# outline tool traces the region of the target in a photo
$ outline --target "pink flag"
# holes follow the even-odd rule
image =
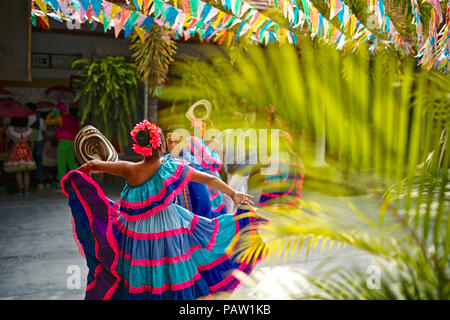
[[[189,10],[190,4],[189,6],[190,1],[188,0],[182,0],[182,1],[183,10],[186,14]]]
[[[147,18],[147,16],[140,13],[139,14],[139,15],[134,24],[135,26],[140,27],[145,19]]]
[[[437,17],[439,17],[439,23],[441,23],[443,19],[441,8],[439,2],[439,0],[428,0],[428,1],[433,7],[437,14]]]
[[[105,1],[103,1],[103,9],[104,13],[108,20],[109,19],[110,19],[112,7],[112,3]]]
[[[114,19],[114,25],[115,37],[117,38],[120,32],[131,14],[131,11],[127,9],[123,8],[122,7],[120,14],[121,15],[116,15],[116,17]]]
[[[66,17],[67,15],[67,10],[70,0],[58,0],[59,5],[61,9],[61,10]]]
[[[343,8],[342,4],[341,4],[340,0],[331,0],[330,2],[331,6],[330,11],[330,20],[334,18]]]

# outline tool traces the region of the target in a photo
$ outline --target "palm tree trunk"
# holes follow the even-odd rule
[[[148,120],[153,123],[156,123],[158,119],[158,99],[151,96],[148,97],[147,110]]]

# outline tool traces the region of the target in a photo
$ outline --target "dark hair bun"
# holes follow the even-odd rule
[[[145,147],[149,145],[150,139],[150,135],[148,131],[146,130],[139,130],[135,136],[137,144],[142,147]]]

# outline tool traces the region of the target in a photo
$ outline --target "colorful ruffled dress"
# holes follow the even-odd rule
[[[10,126],[6,131],[7,136],[14,142],[12,148],[11,152],[8,158],[4,163],[4,170],[7,172],[16,172],[24,170],[32,170],[36,169],[36,165],[33,159],[30,147],[27,141],[31,140],[33,133],[33,129],[29,128],[23,132],[18,132],[14,130],[14,127]]]
[[[266,176],[264,180],[264,184],[258,205],[261,206],[286,206],[284,205],[300,207],[301,194],[304,177],[304,167],[296,157],[294,157],[284,150],[283,152],[280,152],[280,156],[278,164],[278,170],[275,174]]]
[[[75,240],[86,260],[89,271],[85,299],[182,299],[189,300],[206,297],[213,293],[233,291],[240,283],[230,272],[236,269],[249,274],[261,257],[254,257],[250,263],[238,261],[236,254],[240,252],[241,235],[245,233],[253,233],[258,237],[256,227],[261,218],[251,214],[248,210],[240,209],[234,214],[225,214],[213,219],[209,219],[196,215],[174,203],[175,198],[181,193],[190,180],[193,170],[186,162],[178,159],[169,159],[163,163],[152,177],[140,185],[133,187],[126,184],[117,203],[107,198],[97,183],[87,175],[76,170],[69,171],[61,181],[63,193],[68,197],[71,209]]]
[[[221,171],[223,164],[218,154],[210,149],[203,140],[199,138],[194,136],[187,137],[187,148],[202,167],[202,171],[210,174],[222,179],[219,173]],[[210,198],[212,205],[212,210],[216,215],[225,214],[227,210],[222,192],[212,187],[208,186],[208,190],[210,194]]]

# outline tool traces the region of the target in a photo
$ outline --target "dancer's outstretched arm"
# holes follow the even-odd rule
[[[253,201],[249,200],[254,196],[236,191],[229,186],[220,179],[215,176],[201,172],[192,168],[194,172],[190,181],[206,184],[230,196],[237,206],[244,204],[253,205]],[[98,171],[104,172],[123,177],[128,181],[132,167],[134,163],[125,161],[108,162],[100,160],[91,160],[77,169],[87,174]]]
[[[194,169],[193,168],[194,172],[192,176],[191,181],[206,184],[230,196],[237,206],[242,204],[246,204],[253,205],[253,201],[249,200],[254,196],[239,192],[238,192],[233,189],[220,179],[217,177]]]
[[[129,174],[129,172],[133,163],[126,161],[120,161],[110,162],[99,160],[91,160],[78,168],[81,172],[88,174],[92,172],[105,172],[113,175],[120,176],[126,178]]]

